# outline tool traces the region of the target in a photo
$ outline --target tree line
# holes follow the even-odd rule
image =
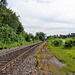
[[[66,35],[59,34],[61,35],[56,35],[50,36],[52,35],[48,36],[47,35],[47,39],[51,37],[56,38],[60,38],[64,39],[67,38],[71,38],[75,37],[75,33],[70,33]]]
[[[23,27],[20,21],[19,20],[19,16],[16,16],[16,12],[15,14],[11,9],[9,9],[6,7],[7,3],[7,1],[5,0],[1,0],[0,3],[0,49],[9,48],[11,47],[23,45],[28,43],[29,42],[33,43],[36,42],[41,41],[39,40],[44,40],[45,38],[45,34],[42,32],[37,32],[35,36],[31,33],[27,34],[29,33],[25,32]]]

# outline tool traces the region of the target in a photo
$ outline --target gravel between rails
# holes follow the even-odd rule
[[[37,71],[37,67],[35,66],[36,60],[36,52],[40,50],[38,49],[40,49],[42,45],[40,45],[40,46],[36,48],[33,52],[34,53],[32,53],[23,61],[24,62],[20,64],[17,68],[18,69],[13,69],[12,72],[12,74],[6,74],[8,75],[41,75],[41,72],[42,71]],[[40,73],[40,74],[39,74],[39,73]]]

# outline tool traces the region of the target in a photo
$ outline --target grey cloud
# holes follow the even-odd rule
[[[38,2],[45,3],[43,2],[49,3],[51,1],[49,0],[35,0]]]
[[[36,28],[38,28],[37,30],[38,32],[40,28],[40,31],[45,31],[46,33],[46,30],[48,34],[52,34],[56,33],[55,28],[57,28],[57,30],[60,30],[56,32],[60,33],[62,33],[60,32],[64,33],[67,32],[65,33],[75,32],[74,26],[75,24],[75,16],[74,12],[75,14],[75,9],[73,7],[75,6],[70,5],[72,6],[67,5],[66,7],[66,4],[63,6],[64,2],[62,3],[61,1],[63,0],[18,0],[20,1],[16,0],[15,1],[14,3],[14,0],[8,0],[9,2],[8,4],[11,9],[12,7],[12,10],[21,16],[20,20],[22,23],[25,29],[25,26],[27,31],[27,28],[30,33],[30,29],[32,33],[36,32]],[[64,3],[67,3],[68,0],[64,0],[67,1]],[[71,10],[69,9],[70,7],[71,9]],[[73,1],[69,2],[70,3]],[[52,3],[47,3],[50,2]],[[73,3],[75,3],[74,1]],[[66,29],[67,27],[67,31]],[[61,30],[62,28],[62,31]]]

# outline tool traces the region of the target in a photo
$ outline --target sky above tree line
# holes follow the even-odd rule
[[[8,4],[8,6],[7,7],[11,9],[18,15],[20,15],[20,18],[19,18],[23,26],[25,31],[29,33],[33,33],[35,35],[36,32],[43,32],[47,34],[48,35],[63,34],[74,33],[75,31],[75,0],[7,0]]]

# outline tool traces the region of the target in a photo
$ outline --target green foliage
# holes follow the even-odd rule
[[[0,49],[9,48],[18,46],[26,44],[30,44],[34,42],[31,42],[31,37],[33,40],[33,35],[32,34],[28,34],[25,32],[23,27],[19,20],[18,16],[16,16],[16,15],[12,10],[8,9],[5,7],[1,7],[0,10]],[[0,0],[5,3],[6,0]],[[30,43],[27,43],[28,42]]]
[[[6,24],[5,26],[1,26],[0,29],[0,41],[2,41],[2,43],[6,43],[6,44],[11,42],[12,41],[17,41],[17,36],[13,29]]]
[[[35,40],[39,40],[39,36],[35,36],[34,38]]]
[[[1,0],[0,3],[2,3],[0,6],[7,6],[7,0]]]
[[[37,53],[36,58],[39,59],[40,58],[40,54]]]
[[[31,33],[29,33],[29,35],[32,41],[34,39],[34,35]]]
[[[12,27],[15,32],[15,33],[20,34],[20,32],[24,31],[22,24],[19,22],[18,16],[16,16],[16,15],[12,10],[8,9],[5,7],[1,7],[0,10],[0,22],[2,25],[6,25],[7,24],[11,27]],[[1,25],[0,24],[0,26],[1,26]]]
[[[24,29],[22,25],[19,21],[18,16],[16,16],[16,15],[12,10],[8,9],[5,7],[1,7],[0,10],[0,49],[9,48],[18,46],[26,44],[28,44],[26,41],[30,42],[31,41],[30,38],[29,33],[28,35],[25,31],[24,33]],[[28,39],[27,40],[27,38],[28,38]]]
[[[30,42],[31,40],[30,34],[29,36],[27,33],[26,41]]]
[[[30,33],[31,34],[29,34],[25,32],[23,27],[20,21],[19,20],[19,16],[16,16],[16,12],[15,14],[12,10],[6,8],[6,6],[5,7],[4,4],[6,5],[7,4],[7,1],[5,0],[1,0],[0,3],[3,3],[3,5],[2,5],[0,5],[0,49],[9,48],[18,46],[22,45],[29,44],[37,42],[39,42],[39,38],[40,40],[44,38],[43,35],[44,37],[44,33],[40,32],[39,35],[39,37],[37,36],[34,37],[34,35]]]
[[[65,42],[63,42],[65,43],[60,46],[56,46],[56,47],[52,45],[51,40],[49,38],[47,42],[48,42],[48,45],[50,49],[54,54],[57,58],[67,64],[66,65],[64,68],[64,72],[66,68],[67,72],[68,71],[69,74],[70,72],[69,71],[75,72],[75,45],[74,47],[75,42],[75,38],[67,38]],[[62,46],[64,46],[66,42],[67,42],[67,43],[72,45],[71,49],[70,46],[69,44],[66,48],[62,48]],[[53,39],[53,41],[55,40],[57,39]],[[50,41],[49,42],[49,40],[50,40]],[[69,48],[70,48],[70,49],[69,50]]]
[[[36,57],[36,62],[37,70],[39,70],[40,61],[39,57],[40,59],[40,54],[37,54]]]
[[[70,49],[75,46],[75,38],[66,38],[64,42],[63,39],[56,39],[49,37],[51,38],[48,38],[47,42],[48,42],[53,46],[58,47],[56,46],[61,46],[61,47]]]
[[[48,36],[48,39],[51,40],[54,38],[52,36]]]
[[[62,39],[56,39],[51,43],[55,46],[61,46],[63,43]]]
[[[60,35],[59,39],[60,38],[66,39],[64,38],[68,37],[65,35]]]
[[[17,29],[16,33],[19,34],[22,32],[23,34],[24,30],[24,29],[22,25],[20,24],[22,23],[20,23]],[[24,34],[25,34],[25,33],[24,32]]]
[[[5,48],[6,48],[6,45],[13,44],[11,43],[18,42],[18,34],[17,36],[13,29],[6,24],[6,25],[0,27],[0,49]]]
[[[45,40],[45,34],[42,32],[37,32],[35,38],[42,40]]]
[[[75,39],[73,39],[73,46],[75,46]]]
[[[71,47],[75,46],[75,39],[69,38],[70,39],[66,39],[64,47],[67,48],[73,48]]]

